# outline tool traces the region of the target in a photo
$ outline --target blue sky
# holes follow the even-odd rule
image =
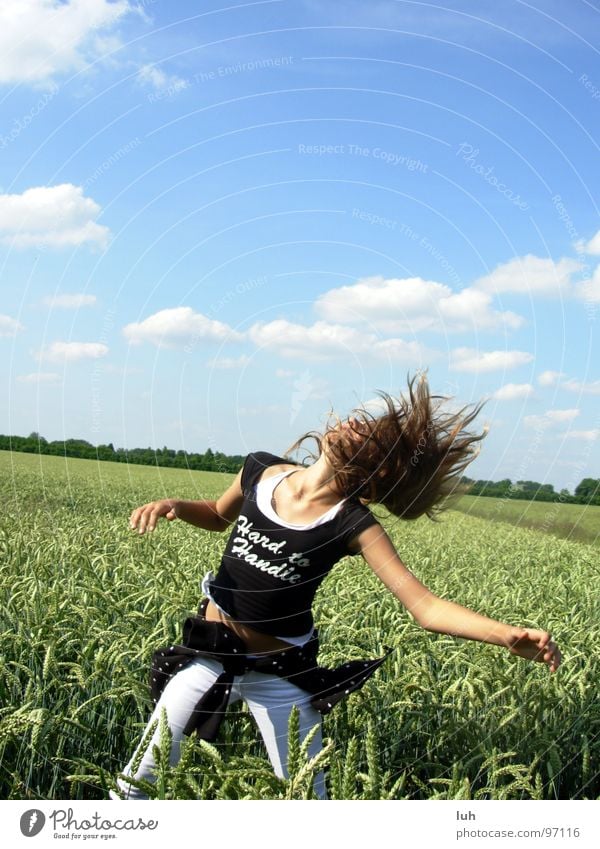
[[[82,438],[126,447],[149,446],[244,453],[260,448],[280,453],[303,431],[324,426],[330,407],[343,416],[381,390],[399,395],[408,374],[427,368],[432,391],[453,397],[453,406],[489,399],[480,420],[491,427],[471,476],[541,480],[572,490],[583,476],[599,476],[600,381],[595,333],[600,316],[600,227],[597,208],[600,66],[596,40],[600,9],[586,0],[521,2],[381,2],[289,0],[233,4],[117,0],[24,0],[3,4],[0,13],[0,328],[2,404],[0,432]]]

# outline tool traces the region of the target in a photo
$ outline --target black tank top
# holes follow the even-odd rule
[[[210,584],[211,595],[216,603],[233,619],[263,633],[275,636],[296,636],[308,633],[313,625],[311,608],[317,589],[336,562],[349,553],[349,542],[364,529],[378,523],[367,507],[357,499],[347,499],[332,518],[314,527],[306,529],[289,528],[263,513],[257,505],[256,485],[267,467],[279,464],[288,464],[289,460],[264,452],[248,454],[243,467],[241,482],[244,499],[242,507],[226,546],[217,575]]]

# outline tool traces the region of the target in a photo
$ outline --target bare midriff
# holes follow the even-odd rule
[[[243,640],[249,653],[256,654],[274,652],[292,648],[292,645],[277,638],[257,631],[232,619],[216,607],[213,602],[209,600],[205,614],[206,621],[219,621],[227,627]]]

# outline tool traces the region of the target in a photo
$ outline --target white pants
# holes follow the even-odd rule
[[[309,757],[316,755],[322,749],[321,716],[310,704],[310,695],[285,679],[275,676],[252,671],[240,676],[235,676],[229,703],[242,699],[246,701],[262,735],[271,763],[277,777],[288,778],[287,765],[288,721],[293,705],[298,706],[301,742],[315,725],[320,726],[309,747]],[[222,664],[207,658],[196,658],[172,678],[166,686],[148,724],[160,719],[162,708],[166,709],[168,723],[173,736],[170,760],[172,767],[178,762],[183,731],[197,703],[223,671]],[[159,731],[158,727],[143,756],[137,773],[133,776],[130,770],[137,751],[123,771],[125,775],[152,781],[156,780],[153,773],[155,763],[152,753],[153,746],[159,743]],[[128,799],[148,799],[143,792],[120,779],[118,785]],[[317,798],[327,799],[323,772],[315,778],[314,787]]]

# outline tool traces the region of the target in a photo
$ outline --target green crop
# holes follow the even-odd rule
[[[450,511],[440,523],[382,520],[405,563],[435,593],[512,624],[549,629],[563,651],[563,666],[552,676],[543,664],[528,663],[500,648],[429,633],[418,626],[360,558],[348,558],[336,566],[319,591],[314,612],[321,636],[321,664],[333,666],[348,658],[377,657],[390,645],[396,650],[363,689],[337,706],[324,720],[325,749],[312,763],[296,739],[295,714],[290,719],[292,778],[283,782],[274,776],[252,720],[244,706],[232,705],[216,744],[187,740],[178,767],[168,767],[169,734],[160,737],[158,779],[151,792],[162,798],[310,798],[313,774],[326,767],[331,799],[595,799],[600,795],[599,614],[597,548]],[[233,476],[4,453],[0,453],[2,511],[0,515],[0,795],[6,799],[104,798],[140,740],[151,711],[147,681],[152,650],[180,639],[182,619],[198,608],[200,579],[208,569],[217,570],[226,537],[176,522],[159,524],[155,532],[141,537],[128,529],[128,515],[136,505],[168,495],[189,498],[215,497]]]

